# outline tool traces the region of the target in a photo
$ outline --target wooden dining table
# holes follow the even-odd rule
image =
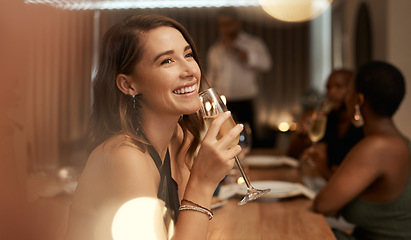
[[[213,209],[214,217],[209,223],[208,240],[255,240],[263,239],[284,240],[336,240],[324,217],[320,214],[315,213],[311,210],[312,200],[304,196],[297,196],[278,199],[258,200],[239,206],[238,203],[241,199],[241,196],[232,196],[224,205],[216,209]],[[67,224],[68,207],[71,205],[71,195],[58,195],[54,197],[40,198],[30,203],[32,205],[28,214],[29,218],[18,226],[27,225],[24,229],[25,234],[30,237],[17,239],[48,240],[62,240]],[[301,183],[302,179],[301,168],[283,166],[271,167],[254,167],[245,168],[251,181],[272,180]]]
[[[323,215],[316,213],[311,210],[312,200],[302,195],[285,198],[256,200],[241,206],[237,204],[241,200],[241,196],[235,196],[229,199],[226,204],[219,208],[213,210],[214,214],[214,218],[210,221],[207,240],[246,240],[263,239],[284,240],[288,239],[297,240],[334,240],[336,239]],[[302,183],[302,172],[300,167],[278,166],[273,167],[253,167],[245,168],[251,182],[255,181],[270,180]]]

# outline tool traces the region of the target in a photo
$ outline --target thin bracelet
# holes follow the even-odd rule
[[[211,210],[204,207],[192,201],[186,199],[182,199],[181,202],[181,204],[185,201],[194,205],[203,209],[212,213],[212,211]]]
[[[181,205],[179,209],[179,211],[188,210],[196,211],[202,213],[207,214],[209,218],[210,221],[213,217],[213,213],[210,211],[206,209],[200,207],[188,205]]]

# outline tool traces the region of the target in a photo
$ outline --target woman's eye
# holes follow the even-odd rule
[[[168,64],[172,62],[172,60],[173,59],[169,58],[164,60],[161,62],[161,65],[166,64]]]
[[[193,57],[193,53],[191,52],[188,53],[184,56],[187,58],[192,58]]]

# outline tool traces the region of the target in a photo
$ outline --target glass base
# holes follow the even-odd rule
[[[243,205],[249,202],[257,199],[262,196],[271,191],[271,189],[267,189],[261,190],[253,188],[249,188],[247,191],[247,195],[237,204],[239,205]]]

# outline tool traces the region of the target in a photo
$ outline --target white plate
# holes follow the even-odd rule
[[[271,189],[270,192],[262,196],[262,198],[276,199],[296,196],[303,195],[310,199],[314,199],[315,193],[303,185],[298,183],[294,183],[281,181],[254,181],[256,182],[251,182],[252,186],[258,189]],[[237,194],[244,195],[246,194],[246,185],[242,185],[238,190]]]
[[[267,167],[280,166],[284,165],[292,167],[298,167],[300,163],[299,161],[293,158],[286,156],[282,156],[262,155],[249,155],[249,156],[244,157],[243,164],[246,165],[253,167]]]

